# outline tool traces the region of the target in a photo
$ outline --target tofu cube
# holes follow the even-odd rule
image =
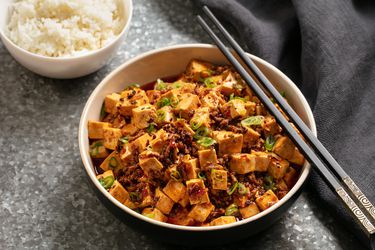
[[[121,98],[120,94],[114,93],[113,93],[106,96],[104,102],[104,108],[105,112],[112,114],[116,114],[118,111],[117,106],[119,105],[120,99]]]
[[[88,123],[88,135],[90,139],[103,139],[104,137],[104,129],[110,127],[110,124],[106,122],[100,122],[89,120]]]
[[[186,181],[188,196],[189,194],[189,200],[191,205],[207,203],[209,202],[209,197],[203,181],[200,179],[192,179],[187,181]]]
[[[132,111],[133,109],[145,104],[149,103],[149,100],[144,90],[143,90],[137,88],[129,90],[126,90],[121,93],[121,97],[120,102],[118,106],[119,112],[122,115],[126,116],[130,116],[132,115]]]
[[[221,92],[225,95],[229,96],[231,94],[235,92],[235,85],[238,84],[238,83],[234,75],[230,71],[224,79],[221,86],[220,85]]]
[[[209,226],[215,226],[228,224],[236,222],[236,218],[233,216],[223,216],[219,217],[213,220],[209,223]]]
[[[150,141],[150,145],[153,152],[161,153],[164,147],[165,145],[166,147],[166,141],[168,134],[162,129],[161,129],[157,131],[155,135],[156,135],[156,138]]]
[[[225,101],[221,95],[221,94],[214,91],[210,91],[209,93],[202,98],[202,105],[203,107],[207,107],[211,109],[216,109],[221,105],[225,104]]]
[[[255,115],[256,105],[256,103],[252,102],[247,102],[245,103],[245,107],[247,114],[247,116],[251,116]]]
[[[183,163],[184,171],[186,175],[186,179],[195,179],[197,178],[198,160],[199,159],[196,158],[192,159],[183,159]]]
[[[132,123],[124,125],[121,129],[121,131],[124,136],[131,135],[135,134],[138,130],[138,128],[133,124]]]
[[[160,98],[161,94],[162,93],[158,90],[147,90],[146,92],[147,98],[148,96],[149,101],[151,104],[155,104],[158,99]]]
[[[178,202],[181,206],[185,208],[186,206],[190,204],[189,196],[187,191],[186,189],[184,197],[179,201]]]
[[[217,158],[216,151],[215,149],[207,149],[205,150],[199,150],[198,153],[200,168],[203,170],[207,169],[208,166],[212,164],[217,164],[218,162]]]
[[[262,172],[266,172],[268,169],[270,163],[270,159],[267,153],[263,152],[253,152],[253,150],[251,154],[255,156],[255,171]]]
[[[241,216],[245,219],[255,215],[259,213],[260,213],[258,206],[254,202],[249,205],[243,208],[240,208],[239,210],[241,214]]]
[[[158,221],[165,222],[168,220],[168,217],[163,214],[159,209],[155,208],[150,208],[148,207],[143,209],[142,214],[143,215],[147,217]]]
[[[211,68],[212,68],[212,64],[202,61],[194,59],[190,61],[186,69],[186,74],[193,77],[194,81],[197,81],[201,79],[202,77],[202,73],[205,72],[209,73]],[[206,77],[210,75],[207,75],[207,76],[203,75],[203,77]]]
[[[147,207],[153,205],[154,201],[153,197],[151,195],[150,185],[148,183],[143,189],[141,193],[142,195],[142,201],[140,205],[139,204],[139,208],[142,208]]]
[[[267,135],[271,134],[272,135],[279,134],[281,132],[281,128],[277,123],[275,118],[270,116],[266,116],[261,126],[262,126],[263,129],[265,134]]]
[[[227,190],[227,171],[223,170],[213,169],[211,171],[211,175],[212,187],[213,189],[222,190]]]
[[[229,115],[230,118],[234,119],[240,117],[244,118],[248,116],[247,111],[247,110],[245,107],[245,102],[242,100],[238,99],[234,99],[224,104],[221,109],[224,114]]]
[[[154,120],[156,117],[156,110],[154,106],[150,104],[145,104],[133,109],[132,110],[132,123],[139,129],[143,129],[148,127],[149,123],[150,120]]]
[[[204,107],[197,109],[194,114],[194,115],[190,121],[190,125],[195,124],[201,124],[199,125],[205,127],[209,128],[210,126],[210,109],[207,107]]]
[[[156,122],[159,124],[171,123],[172,122],[175,120],[172,107],[168,106],[164,106],[156,111]]]
[[[151,140],[152,138],[147,132],[132,142],[131,143],[132,150],[138,150],[138,152],[140,152],[144,151]]]
[[[104,147],[103,142],[104,144],[103,140],[97,140],[99,141],[94,141],[90,146],[90,155],[91,157],[96,159],[105,158],[107,157],[109,153],[107,149]]]
[[[256,131],[251,128],[245,126],[246,132],[243,136],[243,142],[244,146],[249,147],[250,147],[256,144],[256,143],[259,139],[260,138],[260,134]]]
[[[195,205],[189,213],[188,216],[198,222],[204,222],[208,217],[215,207],[210,203],[207,203],[203,204],[199,204]]]
[[[271,189],[270,189],[261,196],[256,199],[256,203],[260,209],[262,211],[270,207],[279,201],[277,197]]]
[[[155,172],[159,172],[163,169],[163,165],[162,164],[157,158],[153,157],[149,158],[140,158],[139,160],[139,164],[143,171],[149,175],[150,175]]]
[[[116,180],[112,186],[109,191],[110,194],[121,203],[125,203],[125,201],[129,199],[129,194],[125,188]]]
[[[111,128],[107,127],[109,128],[104,128],[104,133],[103,131],[104,139],[104,143],[103,143],[105,147],[111,150],[115,150],[118,144],[118,140],[122,137],[121,129],[115,128]]]
[[[179,128],[185,130],[188,134],[192,135],[196,134],[195,133],[191,128],[185,121],[184,119],[179,119],[177,120],[173,123],[176,128]]]
[[[115,151],[114,151],[101,163],[100,167],[103,171],[112,170],[116,173],[121,169],[123,168],[122,162],[117,152]]]
[[[218,155],[221,156],[228,154],[241,153],[242,148],[243,144],[243,135],[241,134],[237,134],[232,132],[224,131],[214,131],[213,134],[214,139],[218,142],[219,146],[219,150]]]
[[[242,153],[244,154],[233,154],[230,161],[230,170],[235,172],[239,174],[245,174],[250,172],[254,172],[256,168],[255,167],[256,163],[255,159],[255,155],[250,154],[246,154]]]
[[[183,118],[188,119],[190,118],[190,113],[191,115],[192,111],[197,109],[200,104],[200,101],[198,96],[193,94],[187,93],[185,94],[183,94],[180,101],[177,105],[175,109]]]
[[[170,180],[167,184],[163,189],[163,192],[175,202],[177,202],[180,200],[185,196],[186,192],[186,188],[184,184],[178,181]]]
[[[166,195],[159,189],[159,188],[155,190],[155,196],[157,201],[155,206],[158,209],[164,214],[169,214],[174,204],[173,200],[171,199]]]
[[[287,171],[289,166],[289,162],[285,160],[280,160],[272,159],[269,166],[268,170],[268,174],[274,178],[275,179],[279,179],[283,178]]]
[[[297,165],[303,165],[304,161],[304,157],[303,156],[288,137],[284,136],[278,139],[275,144],[272,151],[281,157]]]
[[[287,186],[291,189],[297,181],[298,179],[298,172],[294,169],[295,168],[289,167],[283,178]]]

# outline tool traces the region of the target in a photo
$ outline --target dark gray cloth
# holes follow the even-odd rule
[[[375,205],[375,46],[375,1],[345,0],[296,0],[292,1],[278,0],[195,0],[199,4],[206,4],[226,26],[230,28],[240,36],[242,44],[247,47],[248,51],[272,63],[288,75],[299,87],[307,98],[313,110],[318,128],[318,137],[371,201]],[[322,200],[323,208],[331,208],[335,217],[346,224],[349,230],[357,228],[337,199],[315,171],[310,180],[310,188],[314,188]]]

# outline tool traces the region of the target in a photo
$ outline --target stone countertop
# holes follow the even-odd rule
[[[0,42],[0,168],[0,249],[22,249],[26,248],[57,249],[63,248],[82,249],[115,249],[119,248],[134,249],[171,249],[175,247],[155,241],[125,225],[113,216],[99,201],[89,187],[80,157],[77,140],[77,130],[82,109],[89,95],[100,81],[111,71],[128,59],[143,52],[164,46],[183,43],[211,42],[194,20],[194,9],[190,1],[178,0],[135,0],[133,20],[129,35],[112,62],[98,72],[82,78],[71,80],[53,80],[36,75],[17,64]],[[328,211],[323,211],[312,190],[306,187],[301,196],[283,218],[272,227],[256,236],[243,241],[231,244],[230,248],[289,249],[357,249],[362,247],[357,240],[333,220]],[[224,249],[228,246],[214,248]]]

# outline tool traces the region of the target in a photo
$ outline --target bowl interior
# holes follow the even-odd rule
[[[106,95],[113,92],[118,92],[122,90],[133,83],[144,84],[151,82],[158,78],[173,76],[178,74],[184,71],[187,64],[192,58],[196,58],[212,62],[218,64],[228,64],[227,60],[216,47],[210,45],[198,44],[192,45],[181,45],[153,51],[144,54],[132,59],[125,63],[105,78],[97,87],[91,95],[84,109],[81,119],[79,131],[79,144],[84,165],[90,177],[100,190],[113,202],[127,212],[155,224],[161,223],[140,215],[121,204],[108,194],[99,184],[96,180],[93,165],[88,153],[89,149],[89,144],[87,130],[87,120],[98,120],[102,104]],[[272,65],[257,57],[251,56],[257,65],[275,86],[279,91],[285,91],[287,98],[291,105],[311,130],[316,134],[316,128],[310,107],[300,91],[285,75]],[[243,223],[254,220],[275,209],[295,193],[301,186],[307,177],[310,169],[310,165],[306,163],[303,167],[299,180],[289,193],[275,205],[257,215],[233,224]],[[168,226],[179,229],[192,227],[177,226],[168,224]],[[230,227],[232,224],[228,224],[220,227]]]

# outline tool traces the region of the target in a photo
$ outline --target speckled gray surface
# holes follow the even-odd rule
[[[123,224],[110,213],[97,199],[87,182],[79,154],[77,142],[77,129],[81,111],[90,93],[105,75],[129,58],[152,49],[179,43],[202,42],[211,42],[194,21],[193,8],[189,1],[178,0],[135,0],[133,23],[128,37],[115,58],[108,66],[93,74],[83,78],[71,80],[52,80],[35,75],[22,67],[10,56],[0,42],[0,168],[1,172],[0,179],[0,249],[23,249],[27,248],[56,249],[70,248],[75,249],[116,249],[120,248],[133,249],[172,249],[172,246],[151,240],[148,236],[136,232],[130,227]],[[322,209],[312,190],[305,189],[301,196],[285,216],[271,228],[256,236],[244,241],[232,244],[230,248],[289,249],[357,249],[362,247],[355,238],[333,220],[328,212]]]

